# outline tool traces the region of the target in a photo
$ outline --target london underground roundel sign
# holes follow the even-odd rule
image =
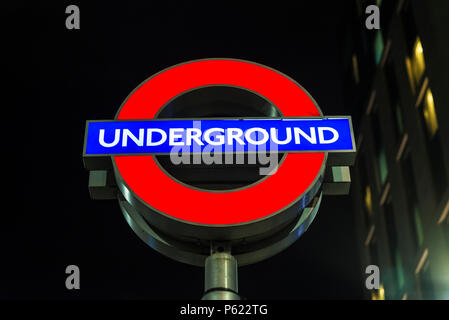
[[[102,191],[116,189],[122,209],[135,212],[151,227],[171,237],[192,243],[211,240],[234,241],[271,236],[297,220],[299,215],[321,191],[329,153],[349,154],[355,151],[350,117],[324,117],[316,102],[300,85],[287,76],[273,69],[253,62],[231,59],[206,59],[187,62],[166,69],[152,76],[139,85],[125,100],[113,120],[87,122],[83,157],[85,164],[93,176],[103,177]],[[233,172],[237,180],[246,174],[244,163],[237,169],[222,162],[210,168],[203,164],[202,170],[196,171],[194,164],[178,167],[163,160],[175,154],[212,154],[211,151],[236,158],[238,154],[248,156],[262,149],[277,155],[279,163],[274,173],[239,184],[229,183],[229,187],[220,189],[204,187],[198,180],[208,180],[220,176],[218,183],[228,180],[227,172]],[[109,173],[115,178],[113,183],[107,183]]]

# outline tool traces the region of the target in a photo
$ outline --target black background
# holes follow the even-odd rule
[[[2,11],[4,67],[6,84],[2,106],[4,137],[2,154],[3,170],[4,192],[0,226],[0,299],[200,299],[203,291],[203,269],[182,264],[165,257],[151,249],[136,236],[126,223],[115,201],[94,201],[89,198],[87,186],[88,173],[83,167],[81,157],[85,120],[111,119],[126,96],[143,80],[166,67],[192,59],[219,57],[246,59],[270,66],[292,77],[310,92],[326,115],[350,115],[343,102],[342,23],[348,14],[344,0],[338,1],[302,1],[298,3],[260,2],[245,6],[240,2],[169,2],[163,6],[151,1],[135,2],[61,2],[57,5],[11,4]],[[303,237],[288,249],[274,257],[260,263],[239,268],[239,285],[242,296],[249,299],[362,299],[363,281],[360,277],[362,267],[358,264],[349,196],[325,197],[315,221]],[[65,287],[65,267],[70,264],[79,265],[81,272],[81,289],[69,291]],[[81,30],[65,29],[65,7],[70,4],[79,5],[81,13]]]

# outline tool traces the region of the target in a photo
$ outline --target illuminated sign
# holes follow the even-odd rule
[[[166,69],[145,80],[124,101],[113,120],[87,120],[83,156],[85,167],[91,171],[91,191],[104,190],[99,198],[116,197],[129,224],[142,239],[155,249],[177,260],[201,266],[210,251],[210,241],[232,241],[240,265],[256,262],[280,251],[302,234],[312,222],[320,204],[323,185],[332,174],[332,166],[349,166],[355,149],[351,118],[343,116],[325,116],[314,99],[294,80],[274,69],[252,62],[233,59],[205,59],[183,63]],[[247,176],[250,168],[244,166],[236,171],[229,167],[209,168],[171,164],[162,158],[175,153],[249,153],[258,151],[269,151],[279,156],[279,166],[274,174],[251,180]],[[217,179],[218,175],[222,182],[234,178],[251,181],[242,185],[218,190],[204,187],[195,182]],[[199,169],[202,177],[194,176]],[[180,242],[171,245],[172,238]],[[184,181],[177,173],[184,173]],[[181,248],[178,243],[187,244]]]
[[[260,150],[287,152],[325,151],[334,152],[354,151],[354,143],[351,133],[351,122],[349,118],[338,117],[317,119],[313,118],[253,119],[217,120],[168,120],[136,121],[103,121],[87,122],[87,128],[85,150],[85,155],[167,154],[178,151],[191,153],[200,152],[248,152]],[[184,147],[179,149],[174,147]]]

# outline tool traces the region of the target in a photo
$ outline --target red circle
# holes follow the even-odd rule
[[[187,222],[211,225],[224,225],[244,223],[264,218],[288,206],[303,195],[314,182],[324,162],[325,153],[292,153],[287,155],[276,173],[256,184],[241,190],[217,193],[190,188],[170,178],[158,166],[152,156],[115,156],[114,160],[119,173],[130,189],[149,206],[167,215]],[[212,85],[230,85],[246,88],[258,93],[276,105],[285,117],[312,116],[320,116],[320,111],[314,102],[302,88],[288,77],[264,66],[246,61],[226,59],[213,59],[188,62],[165,70],[150,78],[134,91],[123,104],[116,119],[153,119],[159,110],[171,99],[184,92],[198,87]]]

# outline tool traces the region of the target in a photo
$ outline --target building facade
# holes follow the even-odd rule
[[[352,174],[353,179],[351,193],[361,268],[360,273],[361,285],[365,286],[365,268],[369,265],[379,265],[381,288],[377,291],[365,290],[366,298],[379,299],[449,299],[449,27],[449,1],[395,0],[371,1],[353,0],[348,6],[344,36],[345,102],[351,109],[356,132],[358,154]],[[364,10],[371,4],[376,4],[380,9],[381,30],[369,30],[364,26],[367,15]]]

